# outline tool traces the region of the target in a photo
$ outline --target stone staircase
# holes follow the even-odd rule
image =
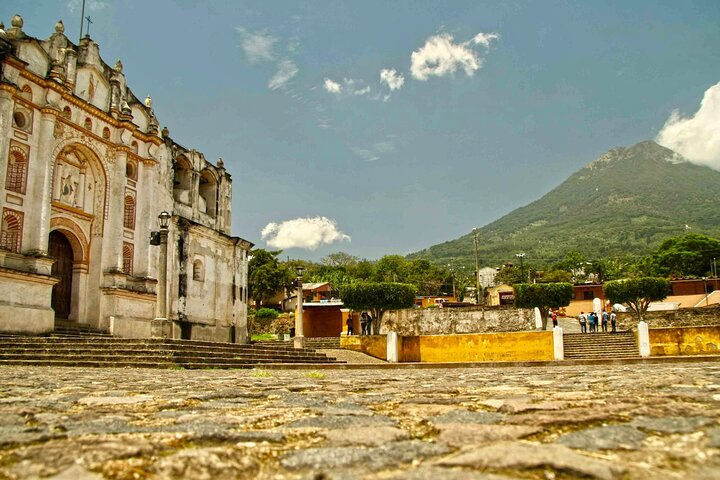
[[[340,349],[340,337],[314,337],[305,339],[305,344],[307,348],[316,349]]]
[[[0,335],[0,365],[35,365],[93,367],[182,368],[192,369],[213,368],[221,369],[234,368],[253,368],[271,364],[303,364],[312,365],[332,363],[344,363],[310,349],[294,349],[291,344],[280,343],[276,345],[234,344],[181,340],[157,339],[129,339],[112,337],[108,335],[66,334],[57,335],[47,337],[12,335]]]
[[[639,352],[634,333],[630,331],[620,331],[615,333],[595,332],[597,333],[567,333],[563,335],[564,349],[565,359],[605,359],[635,357],[639,357]]]

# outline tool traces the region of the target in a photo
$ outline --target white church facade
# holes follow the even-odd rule
[[[220,159],[214,165],[194,149],[185,148],[170,137],[167,128],[160,129],[149,97],[141,102],[128,87],[120,60],[111,67],[101,59],[98,45],[86,35],[76,46],[65,36],[62,22],[57,22],[54,33],[44,40],[26,35],[21,16],[14,16],[9,28],[0,25],[0,211],[0,332],[45,333],[53,330],[57,320],[85,325],[125,337],[165,337],[215,341],[247,342],[247,264],[252,243],[231,235],[232,181]],[[167,229],[161,229],[157,222],[162,212],[169,212]],[[161,232],[154,238],[163,240],[162,245],[151,245],[152,232]]]

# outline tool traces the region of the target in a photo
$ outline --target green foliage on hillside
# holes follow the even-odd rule
[[[480,266],[498,266],[515,260],[514,253],[525,252],[525,268],[544,269],[562,260],[567,252],[576,251],[590,261],[613,258],[620,263],[632,263],[640,256],[649,254],[669,237],[681,235],[689,225],[693,231],[720,238],[720,211],[717,207],[717,200],[720,196],[720,172],[685,162],[672,151],[649,141],[627,148],[613,149],[572,175],[564,182],[535,202],[520,208],[478,230]],[[461,264],[472,268],[474,264],[473,234],[469,234],[410,255],[408,259],[426,259],[436,265]]]

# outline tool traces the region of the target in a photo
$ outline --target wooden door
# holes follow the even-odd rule
[[[67,318],[70,313],[72,288],[73,262],[73,253],[71,244],[63,234],[54,230],[50,235],[49,240],[49,256],[53,257],[56,261],[52,267],[52,275],[60,278],[60,281],[53,287],[51,305],[55,312],[56,317],[61,318]]]

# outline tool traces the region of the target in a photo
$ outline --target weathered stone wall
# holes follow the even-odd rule
[[[671,311],[655,311],[647,312],[646,318],[649,328],[672,327],[704,326],[709,325],[720,325],[720,304],[715,306],[694,308],[687,308]],[[618,329],[625,330],[635,330],[637,327],[637,320],[632,317],[632,313],[628,312],[618,313]]]
[[[516,309],[512,307],[480,307],[424,309],[407,309],[386,312],[383,317],[380,329],[380,334],[385,334],[390,331],[394,331],[403,336],[506,332],[535,330],[534,314],[531,310],[521,309]]]
[[[649,329],[649,338],[651,350],[651,355],[655,356],[678,355],[715,355],[720,354],[718,347],[720,344],[720,326],[702,326],[704,327],[662,328]]]

